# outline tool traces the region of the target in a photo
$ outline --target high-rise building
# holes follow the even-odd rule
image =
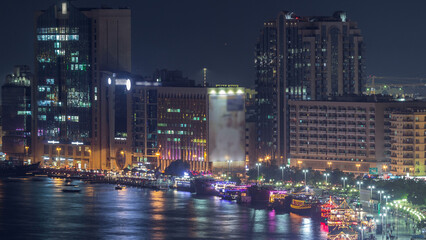
[[[265,22],[263,28],[261,31],[260,36],[256,45],[255,57],[256,71],[256,92],[257,128],[257,143],[259,158],[266,158],[266,156],[272,156],[274,158],[280,154],[277,153],[278,149],[277,143],[278,139],[277,122],[279,112],[278,107],[277,70],[278,65],[277,48],[277,30],[275,21]]]
[[[288,156],[289,138],[288,128],[289,124],[287,101],[291,99],[304,100],[320,100],[330,96],[335,96],[353,94],[362,94],[365,78],[363,53],[364,49],[363,39],[356,23],[347,19],[345,12],[337,12],[330,16],[298,16],[292,12],[281,12],[275,20],[264,24],[256,49],[257,84],[259,112],[259,135],[258,139],[260,148],[259,154],[265,156],[269,155],[283,163]],[[265,139],[264,134],[272,131],[274,139]],[[275,146],[276,151],[272,155],[270,148],[261,147],[265,145]],[[263,105],[270,104],[271,109]],[[275,126],[272,121],[276,122]]]
[[[189,163],[191,170],[200,171],[205,171],[209,169],[207,155],[207,139],[208,135],[207,112],[207,88],[190,88],[168,87],[159,87],[158,92],[158,133],[159,161],[158,166],[163,170],[173,161],[178,160],[182,160]]]
[[[338,97],[325,101],[309,101],[293,100],[289,101],[290,119],[290,165],[302,168],[311,168],[322,171],[329,168],[360,174],[368,173],[371,168],[378,168],[379,172],[390,170],[386,168],[393,158],[391,141],[392,131],[391,122],[395,117],[394,112],[403,110],[408,107],[425,107],[425,102],[416,101],[410,102],[392,101],[388,98],[381,99],[370,97]],[[404,127],[414,126],[412,124]]]
[[[2,110],[4,114],[2,116],[2,127],[4,134],[2,137],[3,147],[3,152],[7,153],[7,158],[20,164],[24,163],[30,163],[29,158],[31,142],[31,91],[30,84],[32,80],[32,74],[28,66],[15,66],[13,73],[6,76],[6,80],[2,88]]]
[[[37,12],[35,18],[35,73],[32,87],[33,107],[32,111],[34,123],[32,131],[33,143],[33,154],[35,161],[42,162],[47,165],[65,165],[77,167],[98,169],[104,167],[100,164],[104,157],[101,153],[101,138],[105,136],[100,127],[100,113],[101,103],[98,98],[101,84],[106,84],[106,79],[102,79],[101,71],[117,72],[122,71],[131,72],[131,54],[130,9],[79,9],[65,1],[60,1],[46,10]],[[127,163],[131,157],[127,157]]]
[[[420,109],[410,108],[399,111],[393,112],[390,120],[391,124],[390,128],[391,146],[391,165],[390,172],[396,175],[422,176],[426,176],[426,113],[425,108]]]

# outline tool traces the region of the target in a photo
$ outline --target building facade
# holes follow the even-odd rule
[[[266,158],[266,156],[279,156],[278,141],[278,121],[278,114],[282,114],[278,109],[278,94],[279,90],[277,87],[277,71],[279,59],[278,60],[277,43],[277,26],[275,21],[265,22],[258,40],[255,51],[256,80],[255,81],[257,95],[256,93],[257,129],[257,145],[259,158]]]
[[[32,135],[34,160],[49,166],[64,166],[96,169],[105,168],[100,162],[105,159],[102,153],[105,149],[101,148],[102,137],[100,112],[101,104],[99,91],[106,82],[102,75],[103,71],[117,72],[122,71],[131,72],[131,62],[130,9],[79,9],[65,1],[61,1],[46,10],[37,12],[35,18],[35,74],[32,86],[33,107],[32,111],[34,120]],[[130,156],[125,160],[129,163]]]
[[[157,82],[143,81],[139,81],[135,83],[132,102],[133,108],[133,163],[142,166],[144,166],[148,169],[156,169],[160,155],[158,147],[158,89],[160,84]]]
[[[320,100],[332,96],[352,94],[361,94],[365,81],[364,60],[363,56],[364,48],[363,38],[356,23],[348,19],[345,12],[337,12],[330,16],[298,16],[292,12],[281,12],[275,20],[265,23],[256,48],[257,85],[259,112],[259,138],[259,147],[265,144],[276,145],[276,153],[271,156],[275,159],[281,159],[282,164],[286,161],[290,144],[288,100]],[[274,143],[270,144],[271,138],[262,143],[262,134],[272,130],[274,134]],[[272,109],[261,107],[267,97],[267,102],[273,101]],[[266,121],[265,117],[275,120],[276,124],[272,127],[271,119]],[[261,151],[260,154],[267,156],[268,152]]]
[[[396,111],[391,114],[390,125],[391,130],[390,134],[391,138],[391,160],[390,171],[392,174],[406,176],[425,176],[426,174],[426,110],[424,109],[406,109],[403,111]]]
[[[378,168],[378,171],[390,171],[388,167],[391,159],[391,118],[392,111],[397,111],[407,107],[424,105],[424,102],[394,102],[386,100],[378,101],[373,99],[353,98],[340,98],[329,101],[289,101],[290,117],[290,165],[301,168],[311,168],[323,171],[328,168],[337,169],[347,172],[352,172],[357,174],[368,173],[371,168]]]
[[[158,158],[158,167],[163,171],[172,161],[181,160],[190,164],[190,170],[197,171],[206,171],[210,169],[207,156],[208,150],[207,144],[208,134],[207,111],[207,88],[202,88],[159,87],[158,90],[158,97],[157,102],[158,106],[157,135],[159,153]]]
[[[6,76],[5,82],[2,88],[2,110],[4,114],[2,114],[2,128],[3,132],[2,141],[2,151],[6,153],[7,159],[15,162],[18,164],[30,164],[31,162],[30,154],[31,140],[31,91],[30,84],[32,80],[32,74],[28,66],[22,65],[24,66],[15,66],[13,73]]]

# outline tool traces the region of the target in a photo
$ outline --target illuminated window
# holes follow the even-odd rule
[[[65,55],[65,50],[61,50],[57,49],[55,50],[55,54],[61,56]]]

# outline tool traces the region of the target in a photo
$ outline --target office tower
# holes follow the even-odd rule
[[[425,176],[426,174],[426,126],[426,112],[424,106],[421,108],[408,108],[400,111],[396,111],[392,113],[390,121],[391,123],[390,129],[391,129],[390,135],[391,139],[391,165],[390,172],[395,175],[404,176]]]
[[[207,138],[208,134],[207,113],[207,88],[190,88],[168,87],[160,87],[158,90],[158,134],[159,160],[158,165],[163,171],[173,161],[178,160],[182,160],[189,163],[190,170],[199,171],[205,171],[209,169],[207,155]]]
[[[276,151],[271,157],[275,159],[280,159],[281,163],[287,162],[289,142],[289,135],[288,130],[289,122],[287,102],[289,99],[306,100],[320,100],[328,97],[352,94],[361,94],[364,86],[364,61],[363,54],[364,48],[363,39],[356,23],[347,19],[345,12],[337,12],[330,16],[298,16],[291,12],[281,12],[275,20],[265,23],[260,35],[256,49],[256,57],[258,102],[260,106],[266,101],[274,101],[273,108],[267,111],[263,107],[259,107],[259,115],[263,118],[268,117],[276,120],[276,124],[273,128],[263,120],[259,124],[259,135],[260,147],[266,143],[276,145]],[[267,141],[262,143],[262,132],[276,131],[275,137],[272,144]],[[267,87],[272,94],[262,94],[265,80],[271,81]],[[262,151],[258,154],[266,156],[271,154],[267,151]]]
[[[47,165],[77,167],[97,169],[101,168],[101,152],[100,109],[102,103],[98,99],[98,91],[104,83],[101,79],[102,71],[116,72],[121,71],[131,72],[130,9],[79,9],[65,1],[61,1],[46,10],[37,12],[35,18],[35,70],[34,81],[32,85],[34,126],[32,131],[33,143],[33,155],[36,161],[41,161]]]
[[[6,76],[5,82],[2,88],[2,125],[3,135],[2,137],[3,147],[2,151],[6,153],[8,159],[19,164],[23,164],[25,160],[26,165],[32,162],[29,157],[31,142],[30,136],[31,130],[31,92],[30,85],[32,77],[29,67],[24,65],[25,66],[15,66],[13,73]]]

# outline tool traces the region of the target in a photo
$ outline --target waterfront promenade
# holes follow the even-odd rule
[[[412,236],[421,234],[419,230],[416,225],[417,223],[414,219],[407,215],[400,212],[396,212],[393,210],[389,210],[385,217],[383,217],[383,224],[382,221],[382,216],[378,215],[377,210],[374,210],[370,207],[366,206],[364,209],[365,213],[363,214],[372,215],[376,219],[376,223],[378,226],[381,225],[383,226],[381,234],[375,232],[377,231],[365,232],[363,237],[367,239],[372,234],[378,239],[400,239],[398,240],[405,239],[409,239],[408,240],[412,238]]]

